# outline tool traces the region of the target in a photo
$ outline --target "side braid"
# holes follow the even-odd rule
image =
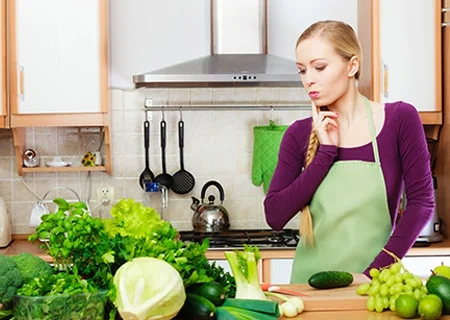
[[[312,247],[314,243],[313,227],[312,222],[312,218],[311,213],[309,209],[309,205],[306,205],[301,212],[300,227],[299,229],[300,235],[305,246]],[[317,135],[313,129],[310,134],[309,141],[306,156],[305,164],[305,168],[309,166],[316,154],[319,144],[319,140]]]

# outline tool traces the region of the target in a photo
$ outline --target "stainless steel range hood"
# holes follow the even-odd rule
[[[211,55],[195,59],[146,73],[132,76],[136,87],[226,87],[255,86],[300,87],[301,83],[295,61],[273,55],[267,54],[267,0],[248,0],[244,2],[240,0],[211,0]]]

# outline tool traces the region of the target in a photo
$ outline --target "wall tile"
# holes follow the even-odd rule
[[[141,88],[136,90],[130,91],[124,91],[124,110],[127,112],[138,111],[142,111],[143,113],[144,108],[145,98],[149,96],[147,96],[147,91],[145,88]]]
[[[212,91],[212,96],[213,104],[219,105],[222,104],[234,104],[235,102],[235,92],[233,88],[213,88]]]
[[[161,106],[166,105],[168,104],[169,90],[171,89],[163,88],[148,88],[146,89],[145,90],[145,98],[151,98],[154,106]]]
[[[124,91],[115,89],[111,89],[109,92],[109,97],[110,109],[114,114],[114,111],[123,111],[124,109]]]
[[[0,129],[0,156],[6,156],[8,157],[13,156],[14,148],[13,150],[12,136],[12,132],[9,130]]]
[[[169,89],[168,92],[168,104],[172,106],[173,105],[179,105],[181,106],[185,105],[189,105],[191,100],[190,97],[190,89]]]
[[[212,89],[210,88],[193,88],[189,91],[191,91],[190,95],[191,99],[191,104],[198,105],[208,105],[212,104]]]
[[[5,178],[12,178],[12,164],[13,158],[9,157],[0,157],[0,179]]]
[[[0,180],[0,197],[7,201],[7,202],[13,200],[12,191],[12,187],[13,185],[11,180]]]

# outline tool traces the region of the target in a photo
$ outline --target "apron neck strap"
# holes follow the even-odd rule
[[[369,100],[365,97],[364,96],[366,110],[368,121],[369,128],[371,136],[372,142],[373,151],[375,160],[375,163],[380,163],[380,159],[379,155],[377,142],[376,137],[376,133],[375,126],[372,113],[370,106]]]

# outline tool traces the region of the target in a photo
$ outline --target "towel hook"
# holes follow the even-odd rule
[[[274,108],[271,104],[270,108],[271,106],[270,121],[273,122],[274,117],[273,116],[274,112]]]

